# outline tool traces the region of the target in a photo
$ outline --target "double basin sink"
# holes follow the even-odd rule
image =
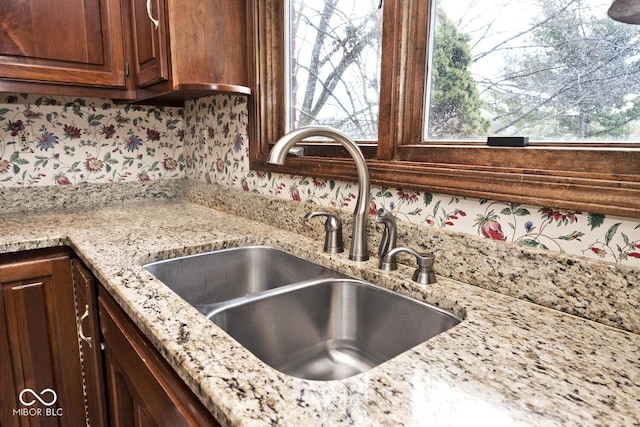
[[[195,255],[191,255],[147,264],[144,268],[217,325],[262,361],[281,372],[295,377],[313,380],[336,380],[346,378],[368,370],[457,325],[461,320],[449,312],[333,270],[268,246],[244,246]]]

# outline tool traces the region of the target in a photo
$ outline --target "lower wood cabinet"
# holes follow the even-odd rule
[[[87,422],[92,427],[102,427],[108,425],[107,418],[105,385],[103,373],[102,346],[98,315],[97,285],[91,273],[78,258],[73,259],[73,273],[76,298],[77,327],[82,360],[84,368],[83,375],[85,390],[85,404],[87,411]]]
[[[112,427],[147,426],[220,426],[217,422],[154,347],[143,335],[103,287],[99,288],[99,300],[100,322],[104,340],[105,375],[107,386],[109,409],[109,417]]]
[[[0,254],[0,427],[51,426],[123,426],[219,426],[215,419],[107,292],[95,280],[91,273],[68,247]]]
[[[64,247],[49,250],[0,255],[0,409],[0,423],[3,427],[40,425],[53,426],[80,426],[86,424],[82,366],[78,341],[71,263],[72,252]]]

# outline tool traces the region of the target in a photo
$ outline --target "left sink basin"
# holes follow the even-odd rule
[[[338,272],[268,246],[245,246],[180,257],[146,264],[144,268],[185,300],[203,313],[209,312],[212,305],[282,286],[325,277],[343,277]]]

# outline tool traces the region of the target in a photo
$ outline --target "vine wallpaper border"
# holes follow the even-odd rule
[[[247,98],[242,96],[218,95],[187,102],[183,108],[116,105],[111,100],[16,94],[4,94],[0,99],[0,187],[72,185],[119,181],[143,181],[186,177],[195,180],[296,201],[351,210],[355,204],[357,184],[344,181],[250,171],[248,156],[248,121]],[[640,223],[638,219],[614,217],[592,213],[438,194],[415,190],[373,186],[371,190],[371,213],[382,207],[390,210],[400,220],[429,227],[437,227],[517,244],[585,256],[602,261],[640,268]]]

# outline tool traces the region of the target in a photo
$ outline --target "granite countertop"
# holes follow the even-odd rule
[[[101,282],[222,424],[255,426],[272,425],[328,425],[424,425],[447,426],[469,425],[514,426],[635,426],[640,425],[640,336],[484,289],[441,277],[436,284],[423,288],[410,281],[412,269],[401,265],[398,271],[385,275],[377,271],[377,258],[360,264],[348,261],[348,253],[329,255],[321,252],[323,242],[185,201],[159,200],[62,213],[24,213],[1,215],[0,253],[61,245],[71,245]],[[340,381],[307,381],[284,375],[261,362],[206,318],[140,267],[146,262],[225,247],[260,243],[268,244],[453,311],[464,319],[459,325],[365,373]]]

